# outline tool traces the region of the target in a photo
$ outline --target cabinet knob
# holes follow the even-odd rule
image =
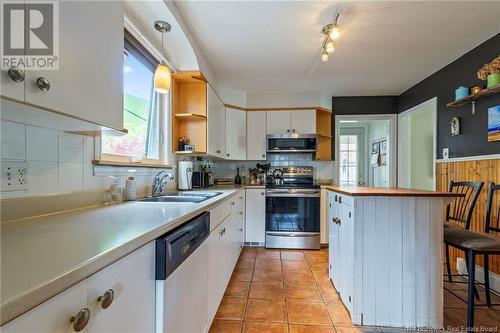
[[[99,296],[97,300],[101,303],[101,307],[104,309],[107,309],[112,303],[114,299],[114,293],[113,289],[108,289],[103,295]]]
[[[287,129],[287,133],[290,133],[290,129]]]
[[[87,325],[89,321],[90,317],[90,310],[86,308],[80,310],[76,316],[71,317],[70,322],[72,323],[73,329],[76,332],[82,331]]]
[[[292,132],[295,133],[297,131],[294,129],[292,129]]]
[[[219,154],[221,153],[221,150],[217,150],[216,153]]]
[[[241,232],[243,232],[243,229],[241,228],[237,229]]]
[[[228,158],[230,155],[229,153],[226,154]]]
[[[239,212],[240,215],[244,215],[243,214],[242,210],[241,212]]]
[[[261,195],[264,196],[266,194],[263,192],[261,192]]]
[[[262,154],[262,158],[265,158],[267,156],[264,154]]]
[[[230,203],[232,204],[230,205],[233,205],[234,207],[235,203],[234,201]]]
[[[15,66],[13,66],[9,68],[8,73],[7,73],[10,79],[14,82],[19,83],[24,81],[25,77],[24,71]]]
[[[49,90],[51,85],[47,78],[43,77],[38,77],[36,81],[36,85],[39,90],[44,91],[44,92]]]

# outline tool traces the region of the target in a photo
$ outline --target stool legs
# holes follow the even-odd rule
[[[449,282],[452,282],[451,269],[450,263],[449,250],[449,246],[447,245],[445,245],[446,264],[446,265],[448,277]]]
[[[491,306],[491,297],[490,290],[489,271],[489,256],[490,255],[486,254],[484,256],[484,273],[485,285],[486,301],[488,306]]]
[[[474,295],[475,287],[475,253],[470,250],[466,252],[468,271],[468,295],[467,318],[467,332],[474,332],[474,303],[475,299]]]

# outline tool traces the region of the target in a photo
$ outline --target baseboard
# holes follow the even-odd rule
[[[500,294],[500,275],[497,274],[490,271],[489,273],[490,281],[490,289],[496,293]],[[467,275],[467,269],[465,261],[463,258],[457,258],[457,263],[456,261],[457,269],[458,273],[465,276]],[[475,277],[478,282],[484,283],[484,272],[483,267],[476,265],[475,273]]]

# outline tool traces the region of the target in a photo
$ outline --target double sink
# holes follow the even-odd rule
[[[179,192],[169,193],[161,196],[146,198],[139,201],[146,202],[161,202],[165,203],[169,202],[186,203],[199,203],[222,194],[222,192],[205,192],[191,191],[189,192]]]

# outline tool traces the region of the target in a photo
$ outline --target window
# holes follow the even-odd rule
[[[103,134],[101,140],[101,160],[131,160],[135,161],[144,160],[154,160],[159,161],[160,155],[160,102],[159,94],[154,91],[154,72],[158,62],[129,32],[125,31],[124,65],[123,70],[124,126],[129,132],[122,137],[110,136]]]
[[[358,183],[358,155],[358,135],[340,135],[340,145],[339,149],[340,159],[340,166],[339,181],[340,185],[349,186],[356,186]]]

